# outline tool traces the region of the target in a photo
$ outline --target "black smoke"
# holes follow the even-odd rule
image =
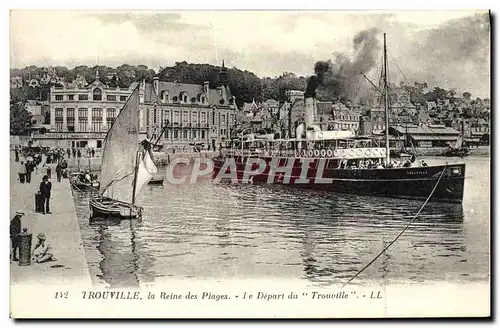
[[[360,73],[366,74],[377,65],[377,60],[381,55],[381,46],[378,38],[380,33],[376,28],[361,31],[354,36],[353,43],[354,56],[351,60],[347,55],[339,52],[334,53],[334,59],[327,61],[318,61],[315,65],[316,80],[313,75],[310,77],[305,96],[316,96],[316,91],[322,99],[337,100],[341,99],[348,100],[353,100],[358,96],[360,79],[364,79]]]
[[[331,61],[318,61],[315,65],[315,75],[309,76],[307,87],[304,96],[305,98],[310,97],[316,97],[316,89],[324,83],[324,79],[325,75],[331,70]]]

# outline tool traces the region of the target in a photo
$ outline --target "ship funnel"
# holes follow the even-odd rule
[[[303,123],[302,123],[298,125],[296,129],[296,139],[300,141],[300,139],[301,141],[304,134],[305,128],[305,127]]]
[[[313,97],[306,97],[304,103],[305,119],[305,123],[306,127],[308,127],[312,126],[315,120],[316,108],[316,99]]]

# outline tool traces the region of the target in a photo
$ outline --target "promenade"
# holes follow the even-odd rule
[[[10,261],[11,285],[36,284],[36,285],[56,283],[61,284],[84,284],[91,287],[91,281],[80,233],[70,185],[68,179],[64,179],[59,183],[56,178],[55,169],[52,170],[52,190],[50,204],[51,214],[35,213],[34,195],[37,191],[42,178],[46,170],[40,166],[32,175],[31,183],[20,184],[17,172],[20,164],[15,162],[11,152],[10,169],[10,220],[18,209],[26,214],[21,219],[21,228],[27,228],[32,235],[32,249],[37,241],[37,233],[44,232],[52,247],[54,256],[58,260],[44,263],[33,262],[28,266],[19,266],[17,262]]]

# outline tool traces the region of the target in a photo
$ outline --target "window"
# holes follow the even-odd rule
[[[206,124],[207,120],[206,116],[206,112],[201,112],[201,116],[200,121],[202,125]]]
[[[120,101],[124,101],[123,102],[127,100],[127,96],[120,96]]]
[[[63,95],[55,95],[55,100],[58,101],[63,101]]]
[[[198,138],[197,137],[197,130],[192,130],[192,134],[194,139]]]
[[[63,119],[63,109],[61,108],[56,108],[55,111],[55,115],[56,121],[58,120],[62,121]]]
[[[67,111],[67,131],[70,132],[74,132],[75,130],[75,112],[74,108],[68,108]]]
[[[174,139],[178,139],[178,130],[175,129],[173,132],[173,137]]]
[[[106,121],[107,119],[108,128],[112,125],[116,117],[116,109],[114,108],[108,108],[107,110]]]
[[[221,119],[221,126],[225,126],[226,124],[226,118],[225,114],[222,114]]]
[[[186,139],[188,138],[188,130],[183,130],[183,138]]]
[[[83,94],[78,96],[78,100],[83,101],[87,101],[88,99],[88,95],[85,94],[84,96]]]
[[[57,132],[61,132],[63,129],[63,109],[61,108],[56,108],[55,111],[55,128]]]
[[[206,100],[206,98],[207,97],[203,96],[201,98],[201,103],[204,104],[205,104]]]
[[[97,148],[102,148],[102,140],[97,140]]]
[[[78,112],[79,130],[81,132],[83,132],[87,130],[88,118],[88,113],[87,108],[79,108]]]
[[[180,123],[179,111],[174,111],[173,119],[173,123]]]
[[[205,139],[205,130],[202,130],[201,133],[201,139]]]
[[[101,101],[102,99],[102,92],[100,88],[96,88],[95,90],[94,88],[93,95],[93,100],[96,101]]]
[[[191,122],[194,124],[198,122],[198,112],[192,112],[191,115]]]
[[[161,96],[161,100],[164,102],[169,102],[170,100],[169,94],[168,91],[164,91],[166,90],[162,91]]]
[[[182,122],[184,123],[188,123],[189,121],[189,112],[185,111],[183,113],[183,118]]]
[[[114,95],[107,95],[107,101],[116,101],[116,96]]]
[[[71,101],[74,100],[74,95],[69,95],[67,96],[69,101],[70,99]]]
[[[92,111],[92,131],[95,132],[100,132],[102,128],[102,109],[100,108],[93,108]]]

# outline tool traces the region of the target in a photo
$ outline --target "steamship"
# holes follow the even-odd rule
[[[389,146],[389,129],[385,129],[385,145],[372,138],[356,137],[349,131],[322,131],[320,127],[314,124],[314,117],[316,109],[316,95],[315,90],[321,77],[313,75],[304,95],[305,122],[296,127],[296,139],[278,140],[259,138],[243,141],[243,134],[238,146],[221,150],[219,156],[214,159],[214,177],[229,176],[233,170],[238,182],[265,183],[281,184],[299,188],[309,188],[330,192],[398,198],[420,199],[438,202],[462,203],[465,177],[465,164],[441,165],[429,165],[417,162],[414,156],[407,159],[403,167],[395,167],[391,165]],[[386,37],[384,33],[384,59],[383,90],[386,127],[388,127],[388,98]],[[224,182],[227,178],[218,180]]]

